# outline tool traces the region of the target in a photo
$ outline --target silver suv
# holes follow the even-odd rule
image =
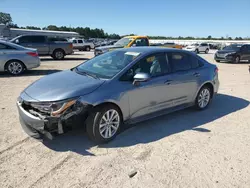
[[[186,47],[183,49],[185,50],[197,53],[197,54],[201,52],[203,52],[207,54],[209,51],[209,45],[206,43],[202,43],[200,44],[193,44]]]
[[[52,139],[53,133],[63,134],[70,127],[78,122],[82,125],[86,124],[86,128],[88,136],[97,143],[103,143],[112,140],[119,132],[124,123],[134,123],[192,106],[200,110],[206,109],[214,95],[218,90],[219,84],[217,67],[209,63],[200,57],[190,52],[175,49],[148,47],[140,47],[136,48],[126,48],[112,51],[96,57],[72,69],[46,76],[32,84],[23,91],[18,99],[17,103],[21,122],[24,130],[31,136],[38,138],[44,135]]]

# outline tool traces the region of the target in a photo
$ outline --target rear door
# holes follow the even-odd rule
[[[24,36],[19,38],[19,44],[26,47],[37,49],[37,50],[40,55],[44,55],[48,54],[49,50],[49,44],[48,44],[46,36]]]
[[[241,60],[246,60],[250,61],[250,45],[245,45],[241,47]]]
[[[189,54],[182,52],[170,52],[172,53],[168,53],[168,56],[171,69],[171,75],[170,80],[171,88],[171,92],[174,92],[173,97],[174,95],[173,102],[173,106],[177,106],[189,103],[191,103],[198,89],[199,85],[199,80],[200,74],[198,66],[198,59],[195,57]]]

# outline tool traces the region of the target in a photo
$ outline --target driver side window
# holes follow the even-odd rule
[[[120,80],[123,81],[133,81],[133,77],[138,73],[148,73],[151,77],[155,77],[163,75],[169,73],[168,59],[165,53],[160,53],[162,54],[156,54],[148,56],[147,57],[142,59],[138,62],[132,67],[122,76]]]

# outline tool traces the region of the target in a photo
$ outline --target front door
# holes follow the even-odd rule
[[[48,54],[49,50],[49,45],[47,41],[45,36],[24,36],[20,38],[19,39],[19,44],[26,47],[31,48],[37,49],[37,50],[40,55],[44,55]]]
[[[167,62],[166,53],[161,53],[159,54],[154,54],[142,59],[131,68],[123,77],[126,77],[126,75],[134,75],[139,72],[146,73],[150,74],[151,79],[145,82],[141,82],[137,85],[133,85],[132,82],[127,82],[126,86],[128,91],[127,92],[129,97],[130,115],[132,119],[146,115],[172,106],[171,96],[168,95],[168,90],[171,90],[168,84],[169,77],[168,72],[169,74],[169,68]],[[127,76],[129,81],[132,76]]]

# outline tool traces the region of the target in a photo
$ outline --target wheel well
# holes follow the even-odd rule
[[[211,89],[211,94],[212,94],[211,98],[213,98],[214,92],[214,87],[211,83],[207,83],[203,85],[202,88],[205,86],[209,87],[210,91]]]
[[[55,52],[59,50],[63,52],[65,56],[65,52],[62,48],[58,48],[54,50],[53,53],[54,55],[54,51]]]
[[[106,102],[99,104],[93,107],[95,108],[104,106],[108,105],[112,105],[116,107],[117,107],[118,111],[119,109],[119,113],[120,113],[122,118],[123,118],[123,114],[119,106],[116,104],[112,102]]]
[[[27,69],[26,65],[21,61],[17,59],[12,59],[8,61],[7,61],[4,66],[4,70],[7,70],[7,65],[8,63],[13,61],[17,61],[23,64],[24,68]]]

